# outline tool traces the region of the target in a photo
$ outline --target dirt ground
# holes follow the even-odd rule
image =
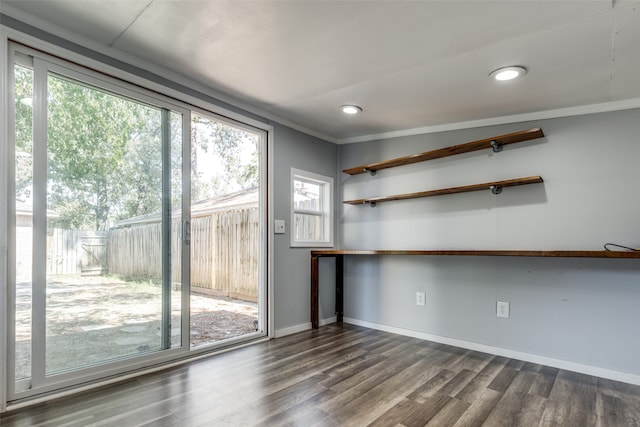
[[[151,282],[139,281],[128,281],[112,276],[67,276],[56,278],[47,284],[46,301],[46,369],[48,374],[160,350],[161,346],[161,316],[162,298],[160,286]],[[257,330],[258,311],[257,304],[229,298],[193,293],[190,300],[191,310],[190,344],[192,348],[247,334]],[[17,284],[16,313],[16,378],[25,378],[30,375],[31,297],[31,283]],[[180,316],[181,296],[179,291],[173,290],[171,298],[171,348],[180,346]]]

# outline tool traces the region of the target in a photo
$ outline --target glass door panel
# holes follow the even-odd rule
[[[262,135],[204,115],[192,114],[191,129],[191,291],[190,308],[191,322],[190,342],[192,348],[248,335],[262,329],[260,318],[260,233],[260,146]]]
[[[175,112],[169,112],[168,123],[163,123],[168,129],[170,147],[165,147],[165,166],[166,172],[163,187],[169,190],[170,206],[166,206],[168,195],[164,195],[165,205],[163,209],[166,214],[170,214],[170,218],[165,219],[166,224],[170,224],[170,230],[165,232],[165,240],[169,240],[167,246],[169,258],[165,253],[165,276],[163,280],[165,291],[165,298],[169,298],[170,303],[165,300],[165,308],[169,303],[170,319],[163,319],[169,329],[167,338],[170,342],[170,348],[182,347],[183,292],[182,279],[182,265],[183,223],[182,219],[183,167],[183,157],[182,153],[183,147],[183,115]],[[166,157],[168,152],[169,157],[168,164]],[[189,313],[184,313],[185,317]]]
[[[164,184],[168,197],[163,197],[163,139],[169,139],[169,131],[163,131],[163,121],[170,117],[163,110],[51,73],[48,77],[46,219],[46,335],[46,376],[57,373],[169,348],[171,344],[170,310],[171,268],[163,258],[166,227],[171,228],[171,188]],[[174,342],[180,344],[179,328]]]
[[[15,321],[14,325],[15,337],[14,353],[15,357],[14,378],[18,381],[30,378],[31,374],[31,364],[32,326],[31,322],[32,308],[32,253],[31,248],[33,237],[33,115],[32,107],[33,101],[33,70],[25,66],[15,64],[14,68],[15,160],[15,246]]]

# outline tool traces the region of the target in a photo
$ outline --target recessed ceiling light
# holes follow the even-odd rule
[[[498,81],[506,81],[514,79],[523,75],[527,72],[526,68],[519,66],[511,66],[507,67],[504,67],[496,70],[489,74],[490,77]]]
[[[361,113],[363,111],[361,107],[354,105],[343,105],[339,108],[344,114],[353,115]]]

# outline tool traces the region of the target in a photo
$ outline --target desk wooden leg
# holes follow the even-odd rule
[[[337,255],[336,258],[336,278],[335,276],[336,288],[335,302],[336,320],[337,322],[342,323],[343,321],[343,310],[344,312],[343,304],[344,298],[343,294],[344,284],[344,276],[343,272],[344,264],[343,255]]]
[[[319,326],[319,311],[318,307],[319,303],[319,281],[318,256],[311,256],[311,304],[310,308],[312,328],[317,330]]]

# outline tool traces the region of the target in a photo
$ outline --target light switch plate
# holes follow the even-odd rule
[[[283,220],[275,220],[274,223],[274,233],[277,234],[285,234],[285,221]]]

